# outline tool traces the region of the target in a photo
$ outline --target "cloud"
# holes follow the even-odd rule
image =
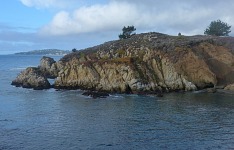
[[[124,2],[120,3],[115,2],[111,2],[111,3],[103,5],[94,5],[87,7],[82,7],[76,10],[72,13],[66,12],[67,11],[62,11],[56,14],[52,21],[42,29],[42,33],[47,33],[54,35],[61,35],[74,34],[87,33],[107,30],[111,30],[122,27],[123,25],[132,23],[138,18],[138,14],[137,9],[135,6]]]
[[[58,4],[59,3],[61,2],[58,0],[20,0],[23,4],[29,7],[30,7],[45,8],[43,7],[47,8]]]
[[[28,7],[33,7],[41,9],[42,8],[61,8],[59,9],[63,8],[63,9],[71,6],[71,7],[76,3],[78,3],[82,1],[83,0],[20,0],[22,4],[23,4]]]
[[[74,9],[84,5],[91,5],[96,4],[103,3],[110,0],[95,0],[97,1],[89,0],[19,0],[22,4],[28,7],[34,7],[40,9],[48,9],[52,8],[63,9]]]
[[[6,28],[11,30],[1,31],[0,29],[0,54],[7,54],[14,53],[18,51],[26,51],[38,49],[44,49],[53,48],[66,50],[70,50],[73,48],[81,49],[96,45],[102,43],[111,39],[109,35],[110,34],[102,34],[101,38],[99,34],[94,33],[86,34],[73,35],[65,36],[41,36],[38,34],[34,32],[26,32],[16,31],[14,27],[6,26],[2,25],[2,26]],[[90,37],[92,37],[92,40],[90,40]],[[1,23],[0,26],[1,27]]]
[[[53,18],[46,24],[38,30],[29,27],[18,27],[10,26],[6,24],[0,23],[0,47],[3,49],[8,49],[14,51],[25,51],[35,49],[51,48],[68,49],[76,48],[79,49],[96,45],[111,40],[118,39],[118,34],[120,33],[123,26],[133,25],[137,28],[137,33],[146,32],[160,32],[173,35],[176,35],[180,32],[185,35],[203,34],[206,27],[214,20],[220,19],[225,22],[234,27],[234,1],[232,0],[227,0],[223,1],[217,0],[162,0],[96,0],[94,3],[93,0],[19,0],[25,5],[29,7],[44,8],[48,10],[51,8],[55,8],[51,13],[55,13]],[[230,34],[234,36],[234,28],[232,28],[233,33]]]
[[[41,34],[58,35],[63,35],[87,33],[96,32],[104,32],[110,30],[116,31],[120,31],[124,25],[133,25],[142,31],[155,31],[162,32],[170,34],[175,34],[179,32],[187,34],[203,34],[204,29],[206,28],[211,21],[215,20],[220,19],[229,23],[232,24],[234,19],[232,15],[234,11],[233,9],[228,9],[229,7],[234,5],[234,1],[226,0],[230,2],[221,2],[217,0],[212,1],[192,0],[191,1],[183,0],[178,1],[170,0],[161,1],[157,0],[145,0],[143,3],[142,0],[112,0],[105,4],[93,5],[89,6],[81,7],[72,12],[65,11],[61,11],[56,14],[50,23],[44,26],[41,30]]]

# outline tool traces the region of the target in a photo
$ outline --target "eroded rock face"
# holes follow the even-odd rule
[[[111,62],[107,63],[93,63],[88,65],[84,64],[76,65],[66,65],[63,70],[60,71],[58,77],[55,82],[56,88],[67,88],[80,88],[93,90],[104,91],[116,92],[123,93],[137,93],[143,91],[147,92],[154,91],[163,91],[184,90],[189,91],[197,89],[196,85],[186,79],[186,77],[176,72],[176,70],[172,63],[161,60],[158,65],[154,60],[150,60],[147,65],[147,63],[138,63],[133,60],[126,63],[122,62],[114,63]]]
[[[133,93],[159,91],[172,91],[183,90],[188,91],[207,88],[211,88],[215,86],[225,84],[230,82],[233,80],[234,60],[233,54],[229,48],[216,43],[219,39],[207,36],[181,37],[173,37],[161,34],[153,33],[137,35],[132,38],[122,41],[109,42],[102,45],[87,49],[84,51],[69,55],[63,58],[62,61],[64,65],[58,74],[55,84],[56,88],[76,88],[115,92],[125,93]],[[219,72],[219,68],[225,71],[223,72]]]
[[[31,67],[28,68],[20,73],[15,80],[12,81],[12,85],[14,85],[18,87],[28,88],[32,88],[36,90],[39,90],[46,89],[50,88],[50,84],[46,78],[43,75],[39,68]]]

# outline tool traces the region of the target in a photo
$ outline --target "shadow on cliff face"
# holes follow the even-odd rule
[[[210,68],[215,74],[217,78],[217,86],[226,86],[227,84],[234,83],[234,70],[229,66],[224,63],[214,59],[211,59],[206,62],[209,64]]]

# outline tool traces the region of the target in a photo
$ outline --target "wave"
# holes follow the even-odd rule
[[[28,67],[19,67],[15,68],[11,68],[10,70],[12,71],[17,70],[23,70],[27,68]]]
[[[23,70],[24,70],[29,67],[37,67],[35,66],[25,66],[23,67],[15,67],[10,69],[10,71]]]
[[[114,95],[110,94],[110,97],[113,98],[124,98],[124,96],[119,94],[118,95]]]

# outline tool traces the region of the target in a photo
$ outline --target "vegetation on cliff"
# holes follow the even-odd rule
[[[133,26],[124,27],[126,26],[124,26],[122,30],[122,34],[119,35],[119,39],[125,39],[129,38],[136,33],[132,33],[137,29]]]
[[[208,35],[223,36],[228,36],[231,31],[230,28],[231,30],[231,26],[226,23],[221,21],[222,20],[218,20],[216,21],[212,21],[209,26],[205,31],[204,34]]]

